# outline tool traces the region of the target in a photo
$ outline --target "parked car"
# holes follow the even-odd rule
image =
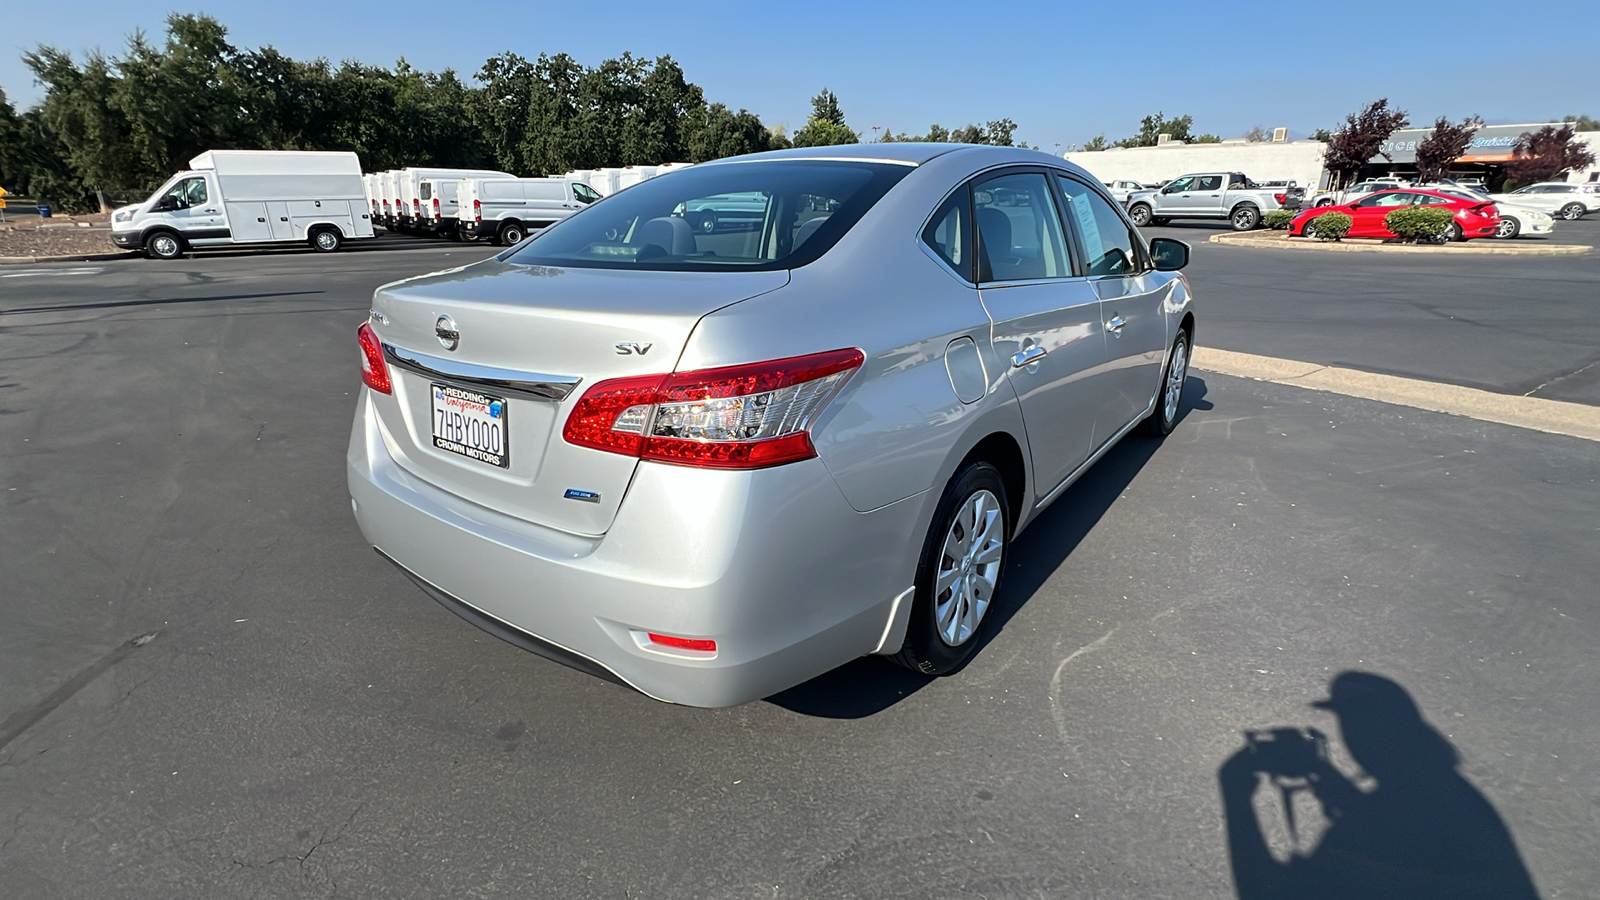
[[[1119,203],[1126,204],[1132,193],[1151,189],[1139,182],[1130,180],[1115,180],[1102,183]]]
[[[1397,237],[1387,229],[1385,218],[1393,209],[1414,206],[1437,206],[1451,211],[1455,221],[1447,239],[1458,241],[1495,236],[1500,221],[1495,202],[1485,199],[1465,199],[1431,190],[1408,188],[1374,193],[1352,203],[1330,207],[1315,207],[1300,214],[1292,221],[1289,230],[1291,236],[1314,236],[1316,218],[1331,212],[1339,212],[1351,216],[1352,223],[1347,235],[1353,237],[1392,238]]]
[[[1525,186],[1509,193],[1490,195],[1495,199],[1541,210],[1566,220],[1575,220],[1590,212],[1600,210],[1600,194],[1583,190],[1584,184],[1563,182],[1548,182]]]
[[[513,245],[520,242],[530,233],[541,230],[572,215],[585,206],[601,199],[599,194],[586,184],[562,178],[495,179],[489,178],[472,178],[459,181],[457,188],[457,200],[461,214],[459,226],[462,235],[470,239],[485,238],[496,244]]]
[[[1346,205],[1378,191],[1394,189],[1407,186],[1407,182],[1397,178],[1379,178],[1357,183],[1341,190],[1322,192],[1312,199],[1311,206],[1325,206]]]
[[[1203,218],[1228,220],[1235,231],[1247,231],[1256,227],[1265,213],[1283,209],[1299,209],[1304,191],[1298,187],[1258,188],[1242,172],[1225,172],[1186,175],[1169,182],[1159,189],[1133,192],[1126,203],[1130,216],[1137,225],[1162,224],[1173,218]]]
[[[110,238],[119,249],[144,250],[151,258],[174,259],[189,249],[241,244],[306,243],[320,251],[338,250],[346,241],[374,237],[359,160],[354,152],[212,150],[191,159],[189,169],[175,174],[145,201],[113,211]]]
[[[1501,238],[1513,238],[1522,235],[1548,235],[1554,231],[1554,218],[1540,210],[1503,201],[1495,201],[1487,193],[1469,188],[1465,181],[1454,184],[1422,185],[1417,186],[1448,196],[1456,197],[1471,202],[1495,202],[1500,218],[1494,237]]]
[[[787,150],[704,163],[628,187],[489,261],[379,287],[360,335],[364,378],[346,461],[352,505],[364,537],[439,603],[504,640],[660,699],[695,706],[728,706],[770,695],[863,655],[882,654],[929,676],[956,670],[981,642],[1015,537],[1126,433],[1168,434],[1178,422],[1195,321],[1181,241],[1144,241],[1111,196],[1081,167],[1033,151],[993,146],[904,143]],[[699,233],[677,211],[708,197],[766,196],[760,230]]]

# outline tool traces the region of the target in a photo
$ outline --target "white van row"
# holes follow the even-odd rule
[[[660,166],[578,170],[553,178],[518,178],[503,172],[457,169],[413,168],[363,175],[372,220],[392,231],[421,235],[429,234],[454,240],[486,240],[496,244],[514,244],[598,200],[626,187],[691,164],[679,163]]]

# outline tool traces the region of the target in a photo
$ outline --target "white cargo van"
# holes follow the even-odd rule
[[[377,177],[375,174],[362,174],[363,188],[367,198],[371,220],[375,225],[379,222],[379,195],[376,181]]]
[[[518,243],[528,234],[542,229],[572,215],[584,206],[602,198],[597,191],[583,182],[563,178],[487,179],[464,179],[458,186],[460,230],[468,238],[486,238],[497,244],[509,245]]]
[[[190,169],[176,174],[144,202],[115,210],[112,217],[112,241],[120,248],[145,250],[150,257],[170,259],[180,256],[186,248],[280,242],[306,242],[319,251],[335,251],[347,240],[373,237],[371,214],[355,152],[253,151],[219,150],[204,152],[190,161]]]
[[[415,232],[431,231],[432,210],[431,201],[425,205],[421,192],[421,181],[430,178],[489,178],[510,179],[516,177],[508,173],[495,170],[440,168],[406,168],[396,172],[398,207],[397,212],[397,230]]]
[[[383,208],[381,223],[387,230],[398,230],[398,214],[399,210],[397,170],[387,170],[379,175],[378,180]]]

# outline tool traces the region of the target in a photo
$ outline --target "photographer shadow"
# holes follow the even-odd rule
[[[1425,720],[1410,695],[1392,680],[1366,672],[1343,672],[1332,681],[1329,698],[1311,705],[1336,713],[1344,746],[1363,772],[1348,776],[1330,762],[1326,737],[1314,729],[1285,728],[1247,734],[1247,745],[1222,764],[1219,774],[1235,886],[1240,900],[1383,900],[1533,900],[1539,896],[1508,829],[1490,803],[1459,771],[1460,759],[1454,746]]]

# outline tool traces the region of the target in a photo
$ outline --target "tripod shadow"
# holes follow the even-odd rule
[[[1313,728],[1286,728],[1246,733],[1246,745],[1221,766],[1219,774],[1234,880],[1240,900],[1402,900],[1534,900],[1539,896],[1508,829],[1490,803],[1459,771],[1460,759],[1452,743],[1425,721],[1410,695],[1394,681],[1366,672],[1343,672],[1332,681],[1329,698],[1311,705],[1336,713],[1344,746],[1362,772],[1349,776],[1330,762],[1328,738]]]

